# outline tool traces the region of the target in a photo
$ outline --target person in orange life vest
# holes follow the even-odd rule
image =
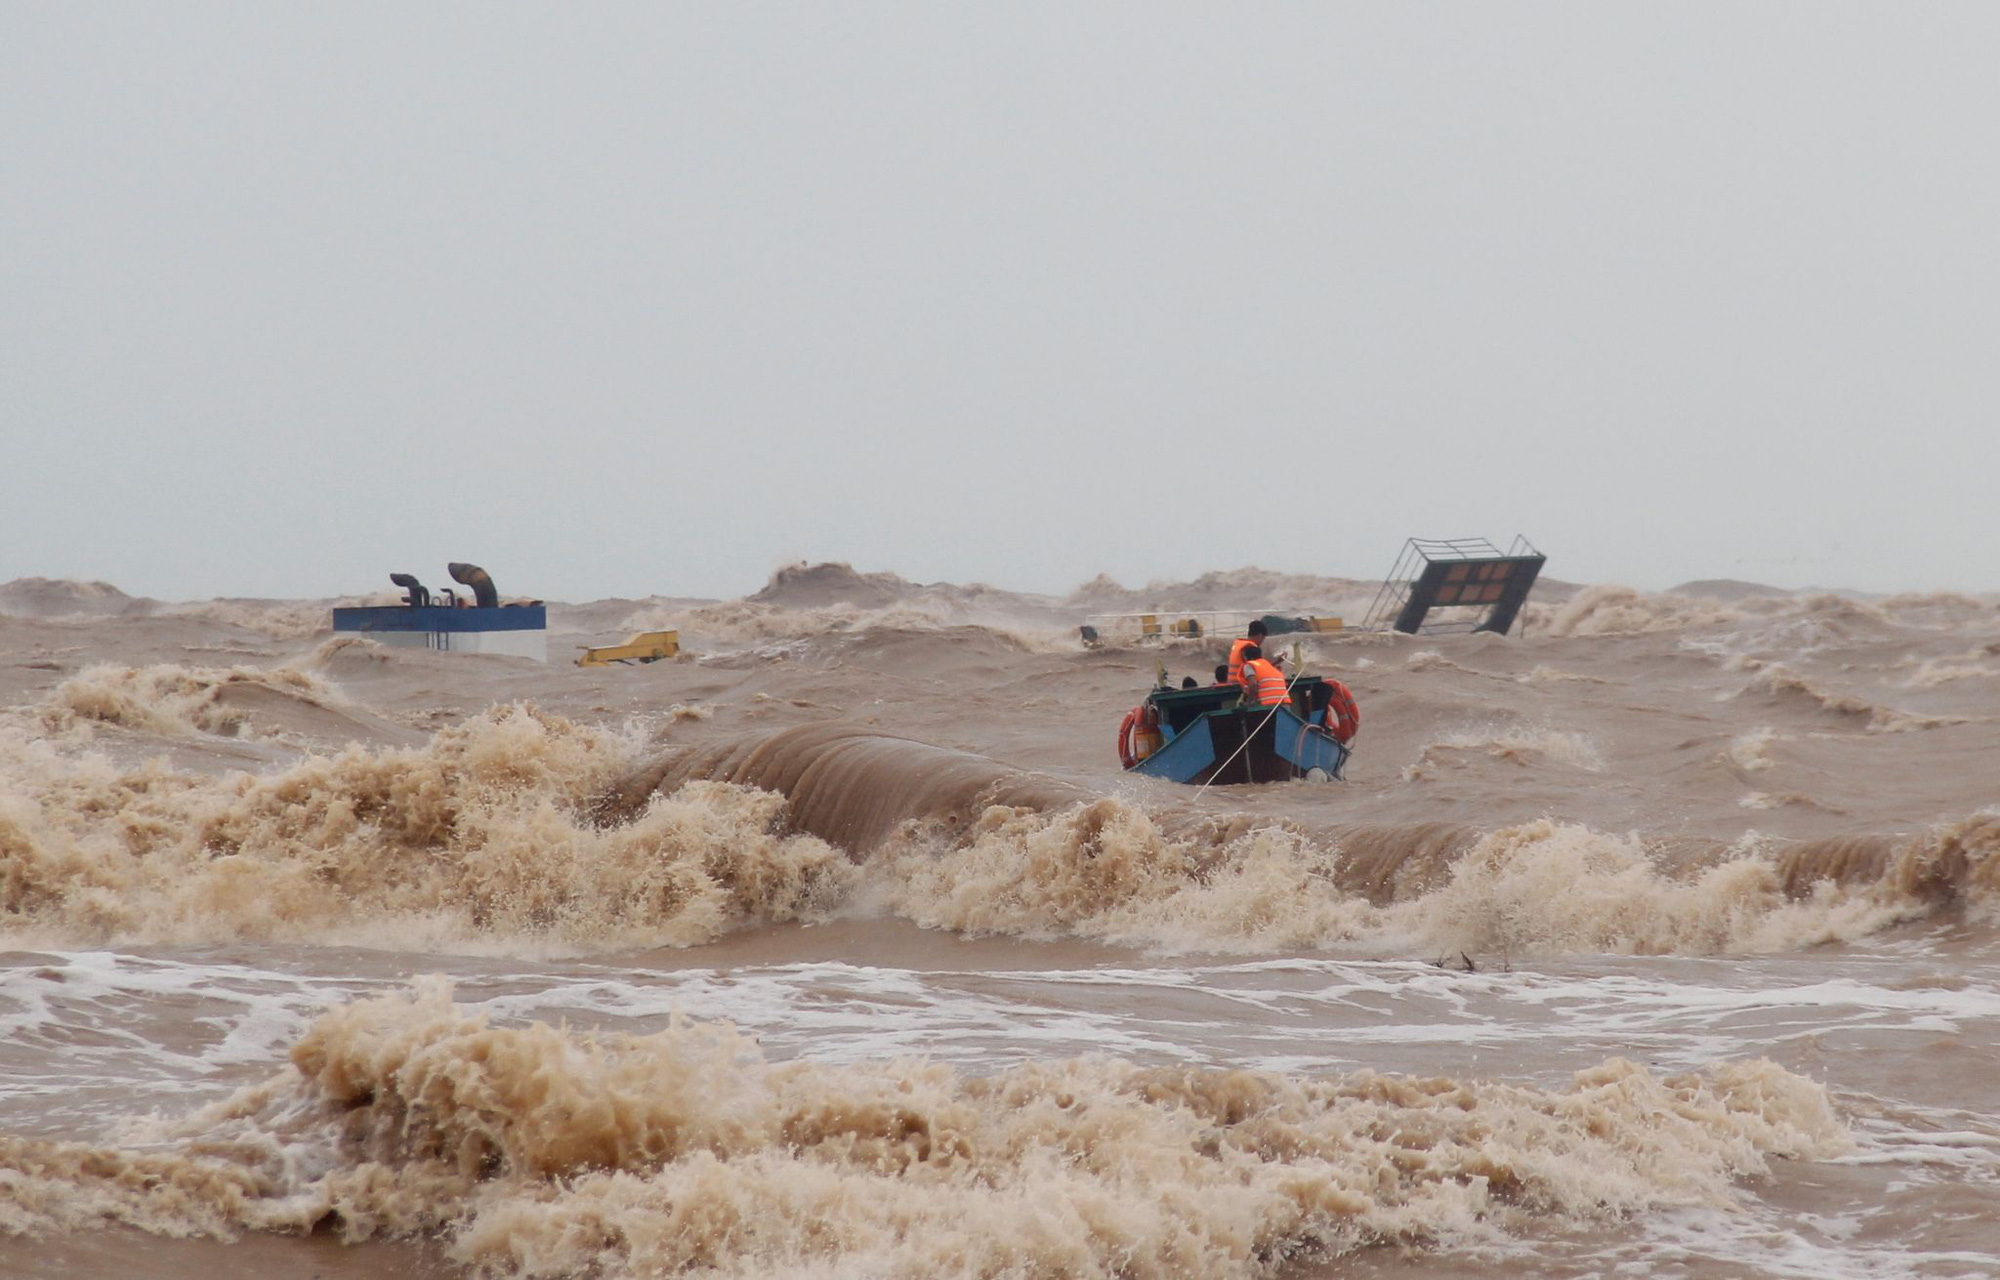
[[[1259,619],[1248,624],[1246,637],[1235,640],[1232,644],[1228,660],[1228,673],[1227,682],[1240,685],[1246,684],[1243,673],[1244,653],[1247,648],[1261,646],[1268,633],[1268,627]]]
[[[1264,659],[1260,647],[1251,644],[1244,651],[1243,671],[1246,698],[1259,706],[1273,706],[1286,702],[1289,696],[1286,678],[1275,664]]]

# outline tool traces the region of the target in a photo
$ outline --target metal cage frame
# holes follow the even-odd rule
[[[1546,558],[1521,534],[1504,551],[1486,538],[1436,539],[1409,538],[1361,624],[1361,630],[1432,634],[1490,631],[1504,635],[1512,626]],[[1438,609],[1449,611],[1447,616],[1433,621],[1429,616]],[[1482,575],[1476,583],[1469,581],[1475,573]]]

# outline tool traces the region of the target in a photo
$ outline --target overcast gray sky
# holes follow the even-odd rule
[[[447,559],[483,563],[506,592],[558,598],[751,592],[783,561],[832,559],[910,576],[1061,593],[1102,571],[1130,584],[1252,564],[1293,572],[1380,577],[1407,536],[1533,538],[1559,578],[1660,588],[1698,576],[1855,587],[1997,589],[1994,414],[2000,311],[2000,5],[1786,4],[58,4],[0,0],[0,575],[100,578],[149,596],[322,595],[382,589],[392,569],[441,580]]]

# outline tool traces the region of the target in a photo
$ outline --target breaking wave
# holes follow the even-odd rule
[[[147,611],[155,602],[130,596],[112,584],[101,581],[82,581],[23,576],[0,585],[0,613],[24,617],[49,618],[122,616]]]
[[[1053,816],[993,810],[951,847],[911,846],[886,854],[865,889],[884,907],[929,927],[1033,937],[1078,936],[1123,945],[1186,950],[1265,952],[1360,944],[1419,954],[1715,954],[1781,951],[1869,935],[1968,897],[1990,912],[2000,896],[2000,817],[1991,816],[1875,854],[1874,875],[1858,874],[1848,845],[1708,850],[1702,859],[1673,862],[1638,838],[1610,836],[1579,826],[1542,820],[1477,836],[1448,829],[1360,829],[1319,841],[1271,827],[1229,837],[1167,835],[1150,817],[1110,800]]]
[[[1140,588],[1127,588],[1103,574],[1076,588],[1064,601],[1069,607],[1090,612],[1127,612],[1159,610],[1215,611],[1266,610],[1313,612],[1328,610],[1358,619],[1379,589],[1379,582],[1283,573],[1251,567],[1205,573],[1196,579],[1178,582],[1154,581]]]
[[[142,667],[96,664],[58,685],[44,700],[39,714],[46,729],[59,732],[93,724],[110,724],[154,733],[238,736],[249,732],[253,712],[260,700],[294,701],[321,708],[346,701],[333,687],[314,674],[297,668],[192,668],[174,664],[158,664]]]
[[[1738,736],[1730,741],[1725,753],[1726,760],[1742,773],[1762,772],[1774,767],[1775,762],[1768,750],[1778,737],[1774,728],[1766,726]]]
[[[1517,683],[1532,685],[1575,683],[1606,685],[1614,682],[1603,677],[1565,671],[1545,665],[1538,665],[1529,671],[1513,677]]]
[[[160,615],[223,624],[282,640],[305,639],[331,632],[333,608],[356,606],[379,607],[403,603],[403,597],[394,591],[334,600],[306,600],[302,601],[221,599],[162,606]]]
[[[356,745],[261,777],[237,772],[218,778],[171,772],[158,763],[124,773],[97,756],[69,757],[15,732],[0,738],[9,784],[0,798],[0,929],[17,939],[105,942],[205,942],[238,938],[469,949],[527,945],[554,951],[698,943],[747,922],[797,918],[841,897],[856,871],[824,841],[783,832],[781,796],[705,782],[648,801],[619,826],[602,826],[590,811],[596,795],[632,764],[633,742],[519,706],[500,708],[439,734],[425,747],[371,751]]]
[[[989,615],[980,621],[969,621],[954,610],[901,606],[872,610],[841,604],[804,610],[747,602],[734,602],[675,609],[654,607],[639,610],[626,617],[618,630],[636,632],[674,628],[686,639],[698,638],[706,644],[751,646],[760,657],[795,652],[821,638],[905,634],[934,634],[973,629],[998,641],[1014,652],[1050,653],[1075,651],[1077,643],[1073,629],[1042,629]]]
[[[1891,708],[1851,695],[1827,690],[1781,664],[1766,664],[1754,659],[1742,659],[1739,664],[1755,672],[1738,698],[1760,698],[1771,708],[1791,708],[1829,716],[1840,722],[1859,723],[1866,731],[1884,733],[1932,729],[1966,722],[1964,716],[1927,716]]]
[[[1826,1159],[1852,1145],[1823,1088],[1760,1058],[1662,1078],[1619,1058],[1578,1073],[1564,1089],[1362,1072],[1318,1079],[1247,1070],[1144,1067],[1108,1057],[1027,1062],[982,1078],[908,1059],[845,1067],[809,1062],[771,1063],[729,1026],[676,1020],[657,1034],[589,1036],[544,1025],[496,1026],[430,981],[410,995],[358,1001],[326,1012],[293,1046],[289,1068],[185,1118],[152,1123],[140,1148],[0,1136],[0,1229],[13,1232],[121,1221],[163,1235],[334,1229],[345,1239],[439,1234],[456,1262],[495,1275],[671,1274],[698,1267],[721,1274],[1245,1276],[1382,1242],[1429,1245],[1667,1206],[1728,1205],[1776,1159]]]
[[[1451,660],[1435,649],[1425,649],[1413,652],[1404,659],[1403,669],[1413,674],[1435,671],[1446,671],[1490,681],[1536,686],[1571,683],[1580,684],[1607,685],[1614,682],[1603,677],[1566,671],[1541,664],[1526,672],[1511,675],[1472,668]],[[1340,665],[1329,655],[1315,655],[1317,661],[1324,665]],[[1355,665],[1362,667],[1369,665],[1368,659],[1362,659]]]
[[[842,563],[788,565],[776,571],[763,589],[741,600],[641,607],[624,616],[622,630],[639,631],[674,628],[710,644],[766,644],[879,629],[909,631],[975,626],[1013,634],[1029,648],[1053,652],[1057,635],[1066,641],[1059,648],[1074,650],[1074,616],[1050,598],[1011,592],[979,584],[917,584],[887,573],[863,574]]]
[[[1921,659],[1913,657],[1904,659],[1898,666],[1916,668],[1903,684],[1910,688],[1927,689],[1958,680],[1991,678],[2000,675],[2000,669],[1986,665],[1986,660],[2000,654],[2000,641],[1994,641],[1951,655]]]
[[[1067,783],[973,755],[847,727],[819,725],[668,757],[619,784],[623,806],[700,776],[785,793],[794,825],[850,850],[865,866],[856,904],[948,930],[1041,937],[1074,936],[1152,948],[1263,951],[1363,943],[1428,951],[1473,950],[1715,953],[1780,950],[1866,934],[1959,904],[1990,914],[2000,900],[2000,814],[1982,814],[1915,837],[1672,847],[1546,820],[1486,833],[1447,824],[1304,830],[1090,795]]]
[[[1422,747],[1416,760],[1404,769],[1407,782],[1432,778],[1458,753],[1475,753],[1525,766],[1547,760],[1592,773],[1604,769],[1602,754],[1585,734],[1545,727],[1514,725],[1460,729],[1437,738]]]
[[[958,933],[1083,938],[1156,949],[1249,952],[1351,946],[1433,955],[1454,952],[1713,953],[1780,950],[1858,936],[1958,906],[1985,917],[2000,903],[2000,814],[1983,814],[1913,837],[1687,847],[1544,820],[1486,832],[1448,823],[1302,828],[1096,795],[1061,780],[932,745],[827,723],[670,754],[643,765],[639,731],[615,734],[514,705],[439,732],[426,746],[320,754],[262,776],[178,774],[159,761],[131,771],[13,730],[0,735],[0,931],[15,944],[208,943],[237,939],[563,954],[698,944],[751,924],[885,912]]]
[[[950,619],[942,612],[932,613],[908,607],[870,608],[841,603],[813,608],[792,608],[772,604],[738,601],[676,609],[649,608],[636,611],[625,620],[622,630],[638,631],[679,628],[717,640],[738,643],[756,643],[850,632],[873,626],[916,628],[947,625]]]
[[[1961,596],[1901,596],[1878,602],[1830,592],[1752,594],[1739,592],[1727,599],[1674,592],[1651,594],[1620,585],[1590,586],[1562,604],[1534,604],[1524,613],[1530,631],[1558,636],[1612,636],[1730,626],[1750,621],[1786,622],[1810,644],[1877,635],[1898,624],[1927,625],[1962,622],[1993,614],[1992,606]]]
[[[1735,621],[1746,615],[1741,607],[1687,596],[1645,594],[1628,587],[1603,585],[1587,588],[1568,602],[1553,608],[1542,606],[1529,615],[1528,625],[1541,634],[1561,636],[1598,636],[1676,630]]]
[[[331,611],[335,606],[396,604],[403,598],[393,590],[335,599],[246,599],[228,598],[172,603],[131,596],[109,583],[23,578],[0,584],[0,614],[98,625],[106,618],[168,618],[221,624],[279,639],[303,639],[331,630]]]

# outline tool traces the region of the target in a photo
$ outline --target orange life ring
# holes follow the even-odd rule
[[[1118,752],[1122,766],[1129,770],[1157,749],[1159,719],[1157,710],[1149,701],[1127,712],[1120,724],[1118,739]],[[1139,749],[1141,735],[1155,740],[1143,755]]]
[[[1360,718],[1358,707],[1350,690],[1341,681],[1329,679],[1326,683],[1329,689],[1329,698],[1326,709],[1323,729],[1343,745],[1350,742],[1359,730]]]
[[[1118,754],[1122,766],[1128,770],[1134,767],[1138,761],[1132,747],[1132,740],[1140,712],[1140,708],[1134,708],[1126,713],[1119,727],[1118,736]]]

